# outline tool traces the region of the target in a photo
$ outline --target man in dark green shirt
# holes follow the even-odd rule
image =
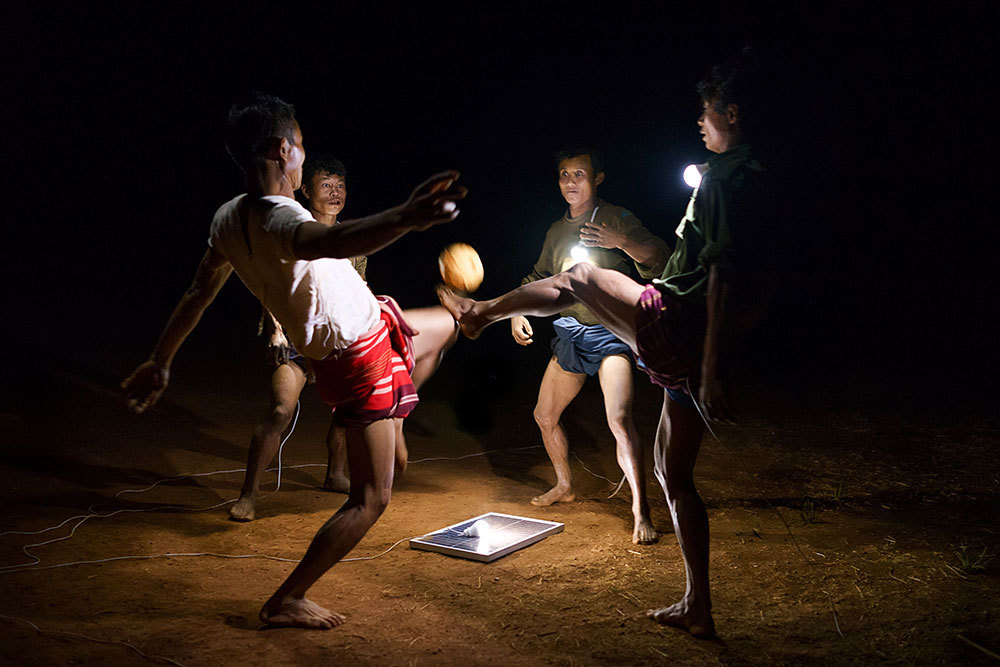
[[[707,513],[694,484],[693,471],[705,427],[694,398],[707,418],[730,422],[735,418],[724,375],[726,357],[749,321],[747,304],[761,301],[752,291],[753,265],[762,258],[756,249],[764,222],[763,170],[748,145],[747,119],[753,121],[751,70],[741,58],[715,68],[709,78],[698,86],[704,106],[698,122],[706,148],[713,153],[693,202],[677,230],[678,242],[660,278],[645,286],[618,272],[581,263],[558,275],[525,285],[497,299],[481,302],[459,297],[445,288],[438,295],[469,338],[477,338],[483,328],[499,320],[523,315],[548,316],[580,302],[642,359],[652,380],[666,390],[654,449],[655,473],[664,489],[685,563],[686,591],[679,603],[647,612],[656,622],[680,627],[701,638],[715,635],[708,578],[709,534]]]

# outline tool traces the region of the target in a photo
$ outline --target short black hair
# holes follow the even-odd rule
[[[294,138],[295,114],[294,106],[274,96],[254,91],[246,98],[234,104],[230,109],[226,119],[225,142],[227,150],[241,168],[245,168],[261,155],[265,147],[265,142],[273,137],[286,138],[291,142]]]
[[[347,172],[345,165],[340,160],[329,154],[320,154],[315,157],[307,157],[303,169],[303,184],[311,186],[313,176],[318,173],[328,173],[332,175],[338,175],[346,180]]]
[[[560,163],[564,160],[585,155],[589,157],[594,172],[594,176],[604,171],[604,164],[603,157],[599,151],[593,147],[582,144],[572,144],[564,147],[554,153],[554,160],[557,171]]]
[[[758,107],[762,93],[760,81],[760,62],[753,48],[747,46],[739,53],[712,68],[709,74],[697,84],[697,91],[703,103],[711,104],[717,112],[724,112],[728,105],[735,104],[739,109],[740,130],[745,134],[754,124],[759,111]]]

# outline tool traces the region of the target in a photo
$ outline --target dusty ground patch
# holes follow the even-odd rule
[[[338,565],[314,587],[311,597],[348,615],[348,624],[332,631],[261,630],[255,612],[292,566],[280,561],[185,556],[122,561],[2,574],[0,614],[29,620],[42,629],[130,643],[148,655],[166,657],[186,665],[230,664],[620,664],[993,663],[975,644],[1000,652],[997,560],[980,573],[963,572],[956,552],[997,554],[997,424],[974,410],[943,425],[929,410],[881,406],[862,412],[847,408],[781,414],[781,400],[765,401],[744,426],[721,431],[725,446],[707,439],[698,471],[712,526],[712,578],[720,640],[704,642],[647,621],[643,611],[675,600],[683,591],[683,571],[663,497],[650,477],[654,524],[662,531],[660,544],[632,546],[627,495],[606,499],[611,485],[582,468],[618,480],[611,439],[602,420],[598,389],[589,385],[569,416],[580,502],[540,509],[526,505],[552,478],[544,453],[534,430],[529,403],[498,397],[489,416],[469,427],[454,394],[429,392],[420,418],[434,433],[409,433],[412,464],[386,513],[352,555],[375,555],[398,541],[492,509],[565,522],[565,532],[488,565],[398,547],[378,559]],[[186,553],[251,554],[296,558],[342,498],[317,490],[323,467],[286,468],[281,491],[261,499],[259,520],[245,525],[225,521],[225,509],[185,512],[235,498],[241,475],[234,473],[180,480],[109,502],[116,492],[180,474],[242,468],[248,432],[261,408],[260,385],[209,378],[172,387],[168,404],[141,419],[124,414],[100,384],[69,373],[54,375],[47,409],[22,407],[4,415],[3,530],[38,530],[102,503],[101,510],[158,508],[150,513],[124,513],[83,523],[73,538],[34,550],[45,565],[135,554]],[[123,646],[37,633],[20,621],[0,622],[0,660],[7,664],[141,664],[146,661]],[[325,417],[311,395],[284,459],[286,466],[321,462]],[[4,565],[25,562],[20,546],[67,533],[65,529],[40,536],[7,535],[0,542]],[[642,434],[651,434],[660,396],[640,383],[636,420]],[[418,461],[425,457],[488,453],[458,461]],[[775,510],[788,522],[809,565],[795,548]],[[59,419],[43,418],[56,405]],[[844,638],[836,630],[831,601]]]

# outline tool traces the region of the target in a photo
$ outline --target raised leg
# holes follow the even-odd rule
[[[239,499],[229,510],[231,519],[238,521],[252,521],[255,517],[255,500],[262,474],[279,449],[282,435],[289,425],[294,414],[297,400],[306,381],[305,375],[297,365],[289,363],[277,367],[271,377],[271,388],[270,409],[267,415],[255,430],[252,436],[248,455],[247,468]]]
[[[617,460],[628,481],[632,495],[632,510],[634,522],[632,540],[635,544],[646,544],[658,541],[657,533],[651,522],[649,504],[647,499],[643,451],[632,417],[632,405],[634,390],[631,359],[624,355],[613,355],[602,360],[598,375],[603,392],[608,423],[616,442]]]
[[[395,455],[395,420],[387,419],[375,422],[362,430],[348,429],[348,457],[351,485],[347,501],[318,531],[302,560],[266,603],[260,613],[261,620],[270,625],[325,629],[338,625],[344,621],[344,616],[325,609],[305,598],[306,591],[327,571],[347,554],[359,541],[382,513],[390,501]]]
[[[586,374],[567,372],[560,367],[555,357],[552,357],[543,376],[534,413],[534,418],[540,429],[544,445],[556,473],[556,485],[543,495],[532,498],[531,504],[537,506],[548,506],[558,502],[569,502],[575,500],[575,493],[572,487],[572,476],[568,458],[568,442],[560,421],[561,415],[570,402],[577,396],[587,378]]]
[[[439,288],[438,295],[441,302],[458,322],[464,334],[471,339],[477,338],[486,327],[498,321],[518,315],[548,316],[556,314],[574,303],[581,303],[587,306],[610,331],[635,350],[635,335],[634,326],[636,310],[644,287],[617,271],[597,268],[583,261],[564,272],[546,279],[529,283],[491,301],[477,301],[459,296],[446,288]]]
[[[707,512],[694,484],[693,473],[704,429],[701,419],[697,412],[674,401],[664,391],[664,403],[654,449],[655,473],[664,490],[685,565],[686,579],[686,590],[682,599],[673,605],[647,612],[650,617],[660,623],[680,627],[697,637],[706,638],[715,636],[708,577],[709,557],[709,529]]]
[[[409,309],[402,312],[405,321],[419,333],[414,337],[415,367],[410,376],[417,390],[431,377],[438,367],[444,355],[457,341],[459,330],[454,319],[449,312],[441,306],[424,308]]]

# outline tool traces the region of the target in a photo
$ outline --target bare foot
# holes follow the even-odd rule
[[[575,500],[575,494],[570,486],[565,488],[556,486],[544,494],[531,499],[530,503],[535,506],[546,507],[558,502],[571,502]]]
[[[253,496],[241,496],[234,505],[230,508],[229,512],[231,520],[242,522],[247,522],[255,519],[255,500]]]
[[[459,325],[463,334],[470,339],[477,339],[482,332],[484,325],[478,322],[472,311],[476,302],[470,298],[462,297],[449,288],[443,285],[438,285],[437,290],[439,301],[449,312]]]
[[[635,518],[632,540],[634,544],[651,544],[658,541],[658,535],[656,530],[653,526],[649,517],[641,515]]]
[[[323,490],[340,493],[349,493],[350,481],[348,477],[342,473],[335,475],[327,475],[327,476],[321,487]]]
[[[260,620],[269,626],[278,627],[297,627],[313,629],[329,629],[345,622],[345,617],[339,614],[328,610],[305,598],[300,598],[281,602],[268,601],[259,614]]]
[[[715,626],[710,611],[695,612],[684,600],[668,607],[647,611],[647,616],[661,624],[680,628],[686,630],[695,637],[706,639],[715,637]]]

